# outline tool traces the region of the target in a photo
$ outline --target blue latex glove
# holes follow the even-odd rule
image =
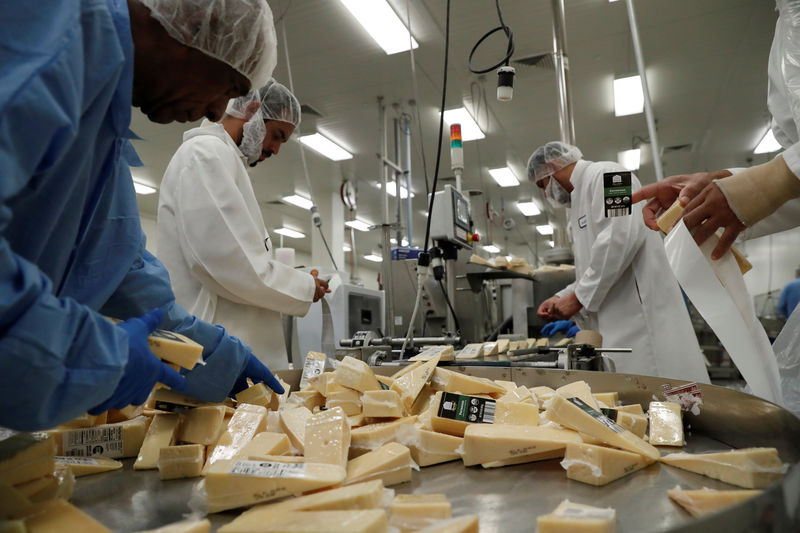
[[[559,332],[566,332],[575,324],[569,320],[560,320],[558,321],[552,322],[545,325],[541,330],[541,335],[543,336],[550,337]]]
[[[237,393],[248,387],[247,378],[249,378],[255,383],[263,382],[269,388],[277,394],[282,394],[285,392],[280,383],[263,363],[257,359],[254,355],[250,354],[246,366],[235,383],[230,395],[232,397]]]
[[[161,323],[163,316],[163,310],[155,309],[138,318],[130,319],[117,325],[128,334],[129,342],[128,360],[122,378],[113,394],[105,402],[90,410],[88,414],[97,415],[112,408],[120,409],[130,405],[140,405],[145,402],[155,384],[160,382],[179,392],[185,391],[187,386],[186,380],[177,372],[162,362],[149,350],[147,338],[157,327]]]
[[[570,338],[574,338],[576,334],[580,331],[580,328],[576,325],[574,325],[568,329],[566,333],[566,337]]]

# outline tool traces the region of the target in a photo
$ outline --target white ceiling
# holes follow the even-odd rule
[[[635,4],[661,147],[692,143],[693,151],[666,154],[663,159],[665,175],[745,165],[768,124],[766,62],[777,16],[772,2],[761,0],[637,0]],[[323,113],[318,121],[306,116],[300,128],[304,133],[317,129],[338,141],[355,155],[354,159],[336,164],[306,150],[316,202],[338,190],[342,178],[355,179],[358,187],[358,217],[377,223],[381,219],[379,191],[372,184],[377,179],[378,121],[377,97],[383,95],[390,121],[397,115],[392,103],[408,113],[414,95],[409,52],[386,56],[338,0],[269,0],[276,17],[286,13],[277,27],[280,47],[276,79],[289,85],[281,31],[285,24],[296,96]],[[525,161],[537,146],[559,137],[554,72],[539,68],[517,67],[513,102],[495,100],[496,75],[480,77],[469,72],[466,59],[475,41],[498,24],[493,1],[452,1],[450,54],[446,106],[475,105],[487,138],[464,143],[465,165],[464,187],[485,191],[473,201],[474,217],[480,234],[507,248],[503,252],[529,257],[537,237],[532,223],[544,223],[544,216],[526,220],[512,202],[541,195],[525,179]],[[606,0],[566,0],[566,23],[576,140],[588,160],[616,160],[617,151],[631,148],[634,138],[648,138],[644,115],[616,118],[613,111],[612,81],[615,75],[634,74],[636,69],[624,1],[610,3]],[[433,179],[444,48],[445,2],[441,0],[410,0],[412,33],[420,45],[415,53],[421,119],[429,178]],[[285,224],[311,234],[308,212],[273,202],[296,189],[307,193],[298,142],[290,142],[274,157],[253,169],[254,185],[269,230]],[[515,34],[516,58],[552,51],[551,4],[548,0],[501,1],[505,21]],[[145,164],[144,179],[156,185],[189,124],[155,125],[135,110],[132,129],[145,140],[135,144]],[[413,124],[413,242],[419,245],[424,232],[425,186],[417,125]],[[499,189],[486,169],[509,164],[523,182],[518,188]],[[476,56],[478,65],[495,64],[506,48],[500,37],[488,40]],[[487,225],[484,205],[488,200],[493,210],[517,221],[516,229],[505,231],[499,221]],[[378,231],[358,234],[358,253],[378,250]],[[651,156],[645,151],[639,176],[645,183],[655,180]],[[439,177],[451,176],[446,128]],[[155,216],[158,196],[140,197],[141,212]],[[405,20],[407,0],[389,0]],[[311,238],[290,242],[302,251],[310,252]],[[547,213],[558,224],[564,214]]]

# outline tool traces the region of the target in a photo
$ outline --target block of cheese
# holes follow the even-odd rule
[[[567,478],[596,486],[602,486],[643,468],[654,462],[637,453],[583,443],[569,443],[566,447],[565,455],[561,465],[567,472]]]
[[[473,344],[468,344],[457,353],[455,355],[455,359],[457,360],[466,359],[464,360],[472,359],[476,359],[483,356],[484,343],[471,343]]]
[[[539,386],[530,388],[531,393],[533,394],[537,401],[541,407],[546,401],[550,400],[555,393],[555,390],[549,387],[545,386]]]
[[[775,448],[765,448],[748,448],[715,453],[693,454],[681,452],[670,454],[660,458],[663,463],[706,476],[734,485],[751,489],[758,489],[763,488],[780,479],[786,471],[786,467],[781,461]]]
[[[559,458],[563,458],[565,452],[564,448],[558,448],[550,451],[518,456],[511,458],[498,461],[493,461],[480,464],[485,469],[496,468],[501,467],[528,463]]]
[[[568,398],[556,393],[552,398],[549,407],[546,412],[548,419],[571,429],[585,433],[609,445],[640,454],[651,459],[656,460],[660,458],[660,452],[654,447],[627,430],[614,423],[601,413],[585,403],[577,397]]]
[[[236,453],[235,458],[247,460],[256,460],[265,456],[277,456],[289,454],[291,450],[290,440],[284,433],[262,432],[256,435]]]
[[[74,429],[55,428],[46,432],[54,437],[56,445],[56,454],[70,456],[102,456],[114,458],[136,457],[143,443],[148,428],[151,422],[151,417],[142,416],[123,422],[98,426],[90,428]]]
[[[339,510],[288,512],[270,515],[268,520],[260,522],[256,521],[248,522],[236,520],[219,531],[227,533],[251,533],[255,531],[262,533],[385,533],[387,529],[387,517],[384,509],[370,509],[366,510]],[[234,523],[240,524],[234,527]]]
[[[491,341],[493,342],[488,342],[483,344],[483,356],[485,357],[490,356],[494,356],[498,354],[498,345],[496,341]]]
[[[53,475],[57,481],[57,490],[53,497],[68,500],[72,497],[75,485],[75,475],[73,474],[70,465],[56,464],[54,470]]]
[[[405,443],[414,436],[415,432],[414,424],[418,418],[414,416],[397,419],[392,421],[372,424],[357,428],[351,429],[351,437],[350,458],[353,458],[380,447],[387,442],[396,442]]]
[[[209,533],[211,525],[209,519],[187,519],[160,527],[156,529],[137,532],[138,533]]]
[[[549,339],[550,338],[544,337],[537,340],[535,345],[533,346],[536,348],[544,347],[548,347],[549,345]]]
[[[24,515],[31,509],[33,504],[26,495],[17,488],[0,480],[0,523],[6,519],[13,518]]]
[[[729,507],[760,494],[762,490],[716,490],[705,488],[698,490],[682,490],[678,485],[674,488],[667,491],[670,498],[682,507],[694,517],[699,517],[716,512],[725,508]]]
[[[566,346],[573,343],[574,342],[574,338],[569,337],[571,338],[564,338],[556,342],[553,346],[556,347],[561,347]]]
[[[206,470],[204,485],[207,497],[207,509],[209,513],[248,506],[339,484],[344,480],[347,472],[343,468],[333,465],[299,462],[295,462],[289,457],[282,457],[267,461],[257,461],[234,459],[223,459],[215,462]]]
[[[532,392],[524,386],[516,387],[506,390],[506,393],[498,398],[498,401],[513,402],[520,402],[529,403],[538,406],[538,402]]]
[[[389,525],[403,532],[417,531],[427,526],[452,517],[451,505],[445,494],[400,494],[395,496],[389,507]]]
[[[324,373],[327,358],[326,354],[313,351],[309,351],[306,356],[304,361],[300,384],[300,388],[303,389],[310,387],[310,380]]]
[[[298,391],[292,391],[287,400],[287,405],[302,405],[313,412],[315,408],[325,405],[326,398],[316,390],[302,390]]]
[[[396,372],[390,376],[393,381],[418,368],[425,363],[422,361],[414,361],[416,362],[411,362],[403,366]]]
[[[552,513],[537,517],[537,533],[616,533],[616,521],[615,510],[611,508],[598,508],[571,502],[565,499]]]
[[[115,409],[110,409],[107,413],[106,423],[115,423],[133,419],[143,414],[144,409],[144,405],[134,406],[130,405],[119,410]]]
[[[311,411],[302,406],[291,408],[280,411],[280,420],[281,426],[284,432],[289,438],[291,443],[301,454],[304,453],[305,431],[307,421],[312,415]]]
[[[167,414],[159,414],[155,416],[148,430],[138,456],[133,466],[134,470],[153,469],[157,468],[160,448],[171,446],[175,441],[179,420],[179,415],[174,413]]]
[[[362,392],[370,390],[382,390],[372,370],[366,362],[346,355],[339,363],[334,373],[336,381],[343,386]]]
[[[472,424],[465,429],[462,458],[465,466],[480,464],[564,449],[569,442],[581,442],[580,437],[573,431],[550,428],[542,426],[525,426],[501,424]]]
[[[55,463],[69,466],[74,476],[77,477],[110,471],[117,470],[122,467],[122,463],[112,459],[104,457],[79,457],[55,456]]]
[[[676,200],[667,210],[663,212],[656,221],[658,226],[663,233],[668,234],[672,228],[678,221],[682,217],[684,209],[680,204],[679,200]],[[746,273],[752,269],[752,265],[742,253],[735,246],[731,246],[730,250],[736,261],[742,274]],[[722,233],[720,229],[710,238],[718,240]]]
[[[488,379],[476,377],[440,368],[436,368],[430,385],[436,390],[470,395],[481,394],[497,394],[501,395],[507,392],[505,388]]]
[[[417,533],[479,533],[479,520],[477,515],[467,515],[461,517],[440,521],[422,529],[417,530]]]
[[[494,380],[494,383],[501,386],[502,387],[507,391],[512,391],[518,388],[518,386],[515,382],[503,380]]]
[[[427,361],[438,355],[439,357],[439,361],[453,361],[455,358],[455,352],[452,345],[439,345],[435,346],[429,346],[425,348],[418,354],[408,359],[411,361]]]
[[[183,335],[173,332],[162,330],[156,330],[148,336],[148,345],[154,355],[162,360],[179,365],[181,367],[191,370],[197,364],[202,362],[202,358],[203,346]]]
[[[54,468],[54,456],[56,452],[56,444],[54,438],[45,433],[23,433],[4,429],[0,429],[0,480],[10,485],[17,485],[52,473]]]
[[[326,397],[325,405],[327,410],[337,407],[341,408],[348,416],[356,415],[362,412],[362,406],[361,393],[353,389],[346,388],[341,390],[329,393]]]
[[[538,406],[531,403],[513,402],[498,400],[496,406],[494,424],[528,425],[535,426],[539,425],[539,413]]]
[[[603,403],[610,407],[614,407],[619,400],[619,392],[604,392],[602,393],[593,393],[593,397],[599,402]]]
[[[427,430],[420,427],[416,427],[416,436],[405,444],[410,448],[412,458],[417,465],[421,466],[428,466],[460,459],[460,454],[455,451],[462,446],[463,438]]]
[[[385,390],[389,390],[394,381],[394,378],[389,376],[376,375],[376,379],[380,382],[378,383],[381,384],[381,388]]]
[[[377,479],[381,479],[386,487],[411,480],[411,458],[409,448],[396,442],[390,442],[377,449],[350,460],[347,465],[347,475],[343,483],[344,485]]]
[[[219,529],[219,533],[225,533],[244,529],[249,525],[257,528],[261,523],[277,513],[304,511],[378,509],[383,507],[384,487],[380,479],[369,481],[326,490],[305,495],[275,503],[258,505],[243,513],[233,521]]]
[[[395,391],[391,390],[380,390],[378,391],[368,391],[363,394],[361,399],[362,405],[362,412],[366,417],[387,418],[399,418],[403,416],[403,407],[401,403],[399,394]]]
[[[107,423],[108,413],[106,412],[97,415],[90,415],[86,413],[61,425],[61,427],[70,428],[78,428],[91,427]]]
[[[646,416],[618,410],[618,409],[605,408],[600,411],[613,422],[636,435],[638,438],[644,438],[648,425],[648,419]]]
[[[111,533],[111,531],[85,513],[63,499],[52,499],[36,506],[25,516],[24,522],[28,533],[56,533],[69,532],[92,533]]]
[[[177,440],[183,442],[193,444],[211,445],[215,443],[224,427],[224,419],[226,411],[226,407],[221,405],[216,406],[204,406],[190,409],[182,415],[182,419],[178,433]]]
[[[351,428],[351,429],[364,426],[367,423],[362,412],[357,415],[352,415],[348,416],[348,422]]]
[[[158,456],[157,463],[160,479],[164,480],[197,477],[201,475],[205,458],[205,446],[198,444],[191,444],[187,445],[171,446],[160,448]]]
[[[276,411],[280,409],[285,403],[287,401],[291,391],[291,386],[280,378],[276,376],[276,378],[284,390],[284,393],[282,394],[273,393],[269,407],[270,410]]]
[[[585,403],[594,409],[600,412],[600,406],[593,395],[589,386],[585,381],[577,381],[558,388],[555,392],[560,395],[566,398],[575,397],[580,398]]]
[[[509,339],[497,339],[497,353],[500,354],[507,353],[509,348],[509,343],[510,343]]]
[[[271,389],[267,388],[263,381],[252,385],[236,394],[235,397],[238,403],[242,404],[246,403],[256,405],[260,405],[268,408],[272,400],[273,392]]]
[[[51,474],[20,484],[13,486],[19,493],[30,501],[35,503],[54,498],[58,488],[58,481],[52,472]]]
[[[310,463],[320,463],[337,465],[343,468],[347,468],[351,435],[351,431],[347,416],[341,408],[337,407],[310,416],[306,421],[305,429],[304,454],[306,461]]]
[[[496,402],[494,400],[458,394],[443,392],[435,411],[431,417],[430,423],[433,430],[439,432],[462,437],[466,428],[472,424],[492,424],[494,420]]]
[[[256,434],[263,432],[266,428],[266,415],[267,411],[265,407],[249,404],[243,404],[237,408],[227,426],[218,439],[213,449],[209,451],[205,467],[207,469],[218,460],[232,459],[248,443],[253,439]]]
[[[631,404],[627,405],[617,406],[613,408],[618,411],[622,411],[640,415],[644,415],[644,411],[641,404]]]
[[[650,402],[648,410],[649,426],[649,442],[653,445],[684,446],[684,437],[681,406],[673,402]]]
[[[396,378],[390,388],[398,393],[405,409],[410,410],[416,399],[426,384],[431,380],[439,360],[435,355],[432,359],[421,364],[412,370]]]

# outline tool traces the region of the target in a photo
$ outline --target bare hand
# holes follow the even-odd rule
[[[720,238],[719,242],[713,251],[711,257],[715,260],[723,256],[730,248],[737,236],[744,230],[745,226],[732,211],[725,197],[717,184],[713,183],[704,189],[686,206],[683,217],[684,222],[688,230],[692,233],[696,243],[701,246],[718,228],[724,228],[724,232]]]
[[[658,231],[657,219],[660,213],[667,209],[679,198],[681,206],[685,206],[707,186],[715,179],[726,177],[732,174],[727,170],[717,170],[719,171],[670,176],[659,182],[641,188],[632,194],[632,202],[637,203],[643,200],[649,200],[643,209],[643,216],[646,226],[654,230]]]
[[[315,287],[315,291],[314,295],[313,302],[317,302],[319,300],[327,293],[331,292],[328,286],[328,282],[319,278],[314,275]]]
[[[555,304],[554,314],[556,318],[564,320],[568,319],[581,310],[583,306],[577,298],[574,292],[559,299]]]
[[[537,315],[544,320],[550,321],[556,319],[555,310],[555,303],[560,299],[557,295],[549,298],[542,303],[539,307],[537,311]]]

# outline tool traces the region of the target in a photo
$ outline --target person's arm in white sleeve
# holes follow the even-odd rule
[[[577,284],[577,280],[571,283],[563,289],[555,293],[556,296],[561,297],[565,296],[574,292]]]
[[[583,275],[576,281],[575,296],[588,312],[597,312],[609,291],[629,266],[643,243],[645,238],[641,215],[641,207],[634,206],[630,216],[606,218],[603,203],[603,188],[602,175],[598,175],[591,187],[591,216],[594,220],[594,224],[601,229],[591,248],[588,266]],[[638,179],[632,175],[634,191],[640,187]]]
[[[239,163],[235,156],[222,142],[212,139],[195,148],[179,173],[175,207],[181,251],[192,272],[203,284],[224,297],[236,302],[270,309],[292,315],[306,314],[314,296],[315,282],[312,276],[270,259],[264,244],[263,230],[250,215],[243,198],[230,173]]]

